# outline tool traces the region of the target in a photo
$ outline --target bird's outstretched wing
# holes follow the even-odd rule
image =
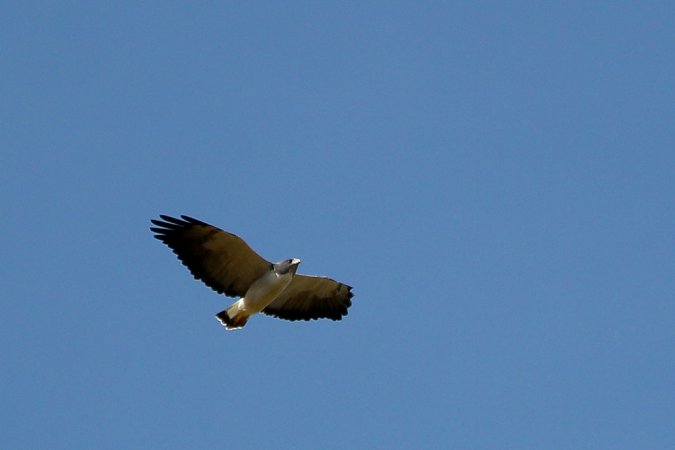
[[[180,219],[160,214],[161,220],[150,220],[156,227],[151,227],[155,237],[171,248],[178,258],[190,271],[195,278],[202,281],[216,292],[233,297],[244,297],[250,285],[271,268],[271,264],[255,252],[239,237],[216,227],[184,215]]]
[[[297,274],[286,289],[269,305],[263,310],[265,314],[288,320],[307,320],[323,318],[328,318],[334,320],[341,320],[343,316],[347,315],[353,295],[349,286],[326,277],[301,275]]]

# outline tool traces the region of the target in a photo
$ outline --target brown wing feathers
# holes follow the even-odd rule
[[[153,236],[171,248],[178,258],[190,271],[195,278],[202,281],[208,286],[219,293],[234,297],[240,297],[244,296],[249,286],[269,268],[270,264],[251,249],[245,242],[235,235],[193,218],[183,215],[179,219],[164,215],[160,215],[161,220],[154,220],[150,221],[156,226],[150,229],[157,234]]]
[[[317,277],[297,274],[287,289],[273,302],[263,310],[265,314],[288,320],[310,320],[324,318],[335,320],[340,320],[348,314],[348,309],[351,305],[352,287],[326,277]]]

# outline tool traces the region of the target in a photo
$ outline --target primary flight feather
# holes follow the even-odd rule
[[[325,318],[340,320],[348,313],[352,296],[351,287],[327,277],[295,274],[301,260],[293,258],[272,263],[264,259],[253,250],[238,236],[183,214],[180,219],[165,215],[160,215],[161,220],[150,220],[156,227],[149,228],[155,233],[155,237],[171,248],[196,279],[200,280],[216,292],[227,296],[240,298],[227,309],[216,314],[216,318],[229,330],[243,327],[251,316],[259,312],[286,320],[307,320]]]

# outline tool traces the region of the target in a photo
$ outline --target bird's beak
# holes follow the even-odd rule
[[[292,259],[292,265],[297,265],[301,263],[301,260],[296,258]]]

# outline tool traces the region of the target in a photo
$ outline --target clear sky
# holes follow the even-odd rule
[[[1,449],[256,449],[435,448],[470,449],[675,449],[675,3],[671,2],[46,2],[4,2],[0,22],[0,113],[2,236],[1,418]],[[267,259],[302,258],[301,273],[329,275],[354,287],[353,305],[346,320],[296,323],[258,315],[241,331],[227,333],[212,316],[232,303],[195,280],[147,228],[158,214],[187,214],[237,233]]]

